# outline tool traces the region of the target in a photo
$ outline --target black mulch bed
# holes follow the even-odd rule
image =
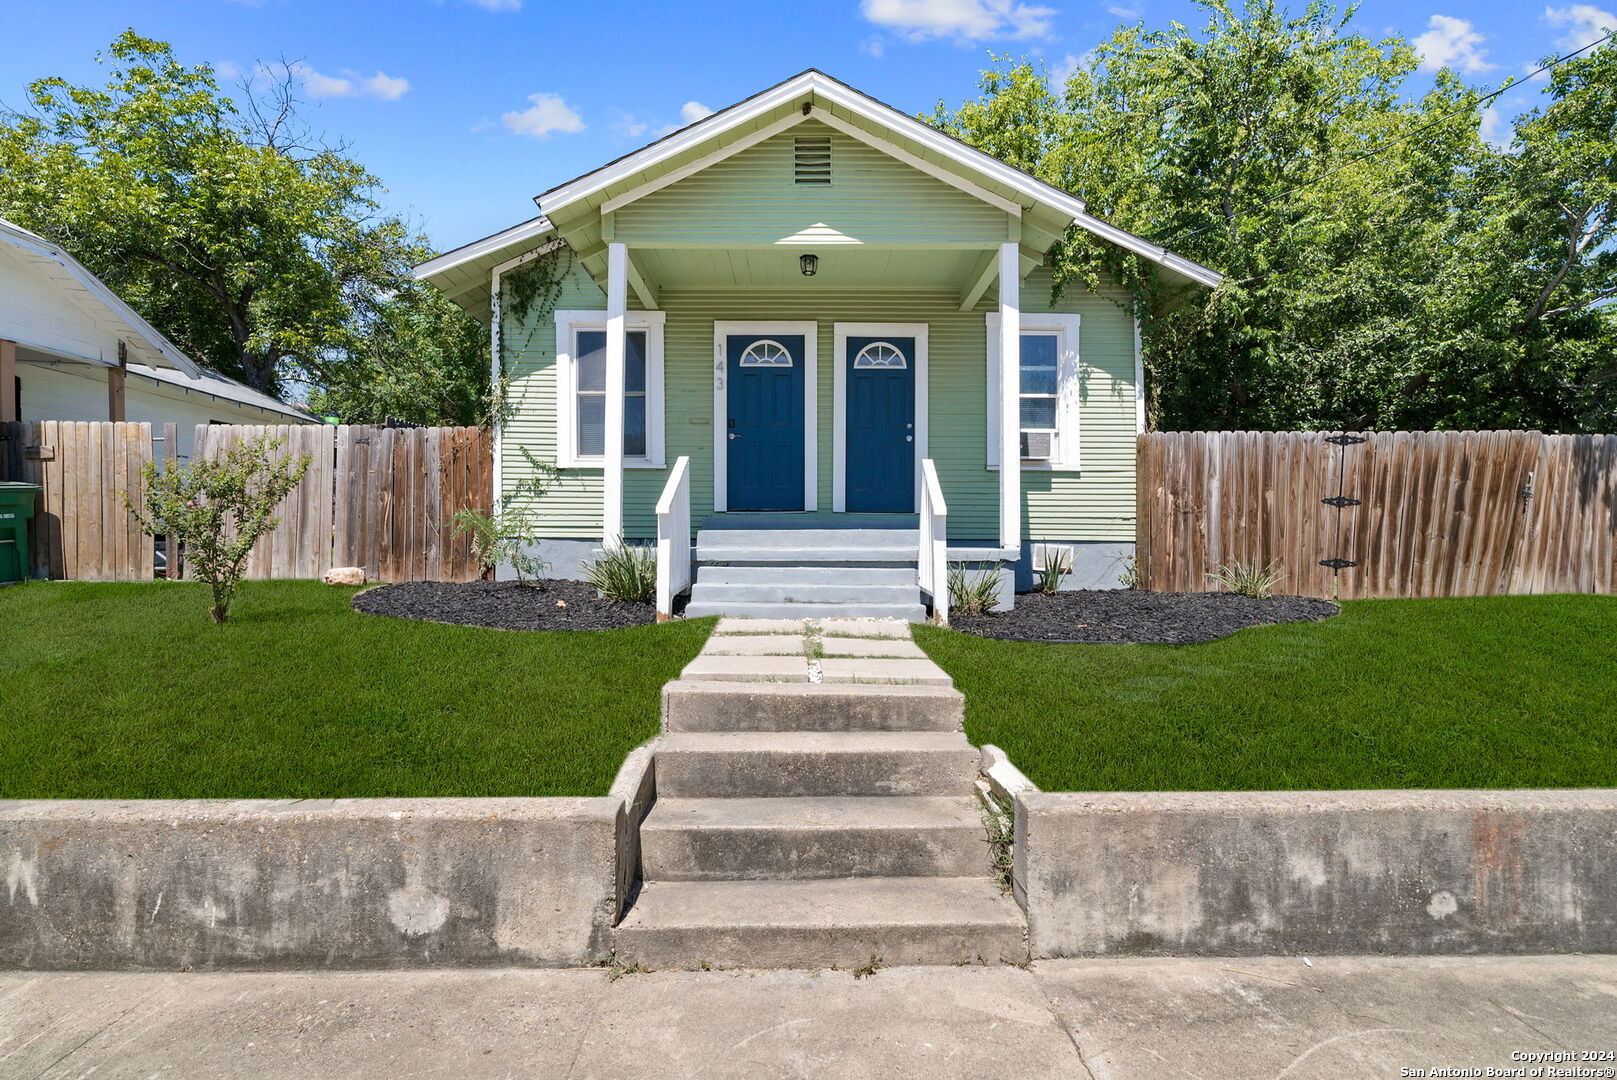
[[[1012,611],[983,615],[950,615],[952,628],[990,638],[1040,642],[1188,644],[1212,641],[1253,625],[1320,620],[1339,613],[1337,604],[1316,598],[1278,596],[1257,600],[1226,593],[1166,593],[1119,589],[1066,591],[1051,595],[1036,593],[1019,595]]]
[[[468,583],[412,582],[369,589],[354,596],[353,609],[367,614],[514,630],[604,630],[655,623],[655,605],[648,603],[610,603],[600,598],[589,583],[566,580],[541,580],[531,585],[502,581],[481,581]]]

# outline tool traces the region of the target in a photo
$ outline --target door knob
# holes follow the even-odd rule
[[[906,442],[913,442],[913,435],[906,435]]]
[[[728,439],[733,440],[737,439],[741,436],[733,432],[728,433]]]

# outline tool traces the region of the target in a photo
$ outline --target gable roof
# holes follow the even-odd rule
[[[613,205],[640,188],[651,188],[703,167],[725,144],[746,146],[812,116],[951,182],[1018,209],[1044,225],[1040,231],[1053,237],[1073,224],[1159,265],[1174,277],[1212,287],[1223,279],[1219,273],[1088,214],[1082,200],[853,88],[812,68],[537,196],[540,216],[428,260],[416,269],[416,278],[432,282],[472,311],[486,306],[489,272],[538,244],[568,233],[568,220]]]
[[[203,370],[168,340],[86,268],[58,245],[10,221],[0,218],[0,241],[12,247],[39,275],[55,284],[97,328],[125,342],[131,360],[156,368],[172,368],[198,378]]]

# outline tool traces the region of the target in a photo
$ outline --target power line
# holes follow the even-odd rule
[[[1519,82],[1527,82],[1569,60],[1617,36],[1616,28],[1585,45],[1545,64],[1530,73],[1521,80],[1509,80],[1499,88],[1480,98],[1474,103],[1451,111],[1430,122],[1346,161],[1305,182],[1262,200],[1247,209],[1232,215],[1233,220],[1316,184],[1341,171],[1375,156],[1401,143],[1433,129],[1460,115],[1468,115],[1517,86]],[[1168,247],[1217,227],[1227,222],[1212,223],[1180,234],[1170,240],[1162,242],[1162,246]]]

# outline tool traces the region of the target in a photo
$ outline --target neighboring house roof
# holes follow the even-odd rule
[[[438,256],[416,268],[417,279],[428,280],[471,311],[486,308],[490,271],[551,238],[566,237],[575,247],[581,220],[612,209],[709,166],[718,160],[779,133],[810,117],[1022,217],[1024,243],[1041,253],[1073,224],[1161,266],[1171,277],[1212,287],[1223,281],[1219,273],[1088,214],[1082,200],[812,68],[538,196],[540,216]],[[585,233],[586,242],[599,241],[590,231]]]
[[[319,422],[316,418],[303,409],[257,390],[210,368],[199,368],[197,374],[193,375],[166,368],[156,368],[141,364],[130,363],[129,371],[164,384],[207,395],[235,404],[253,407],[277,413],[302,422]]]
[[[16,224],[0,217],[0,241],[12,247],[43,276],[58,285],[99,328],[125,342],[131,359],[153,368],[174,369],[194,377],[201,377],[202,369],[168,340],[86,268],[59,246]]]

